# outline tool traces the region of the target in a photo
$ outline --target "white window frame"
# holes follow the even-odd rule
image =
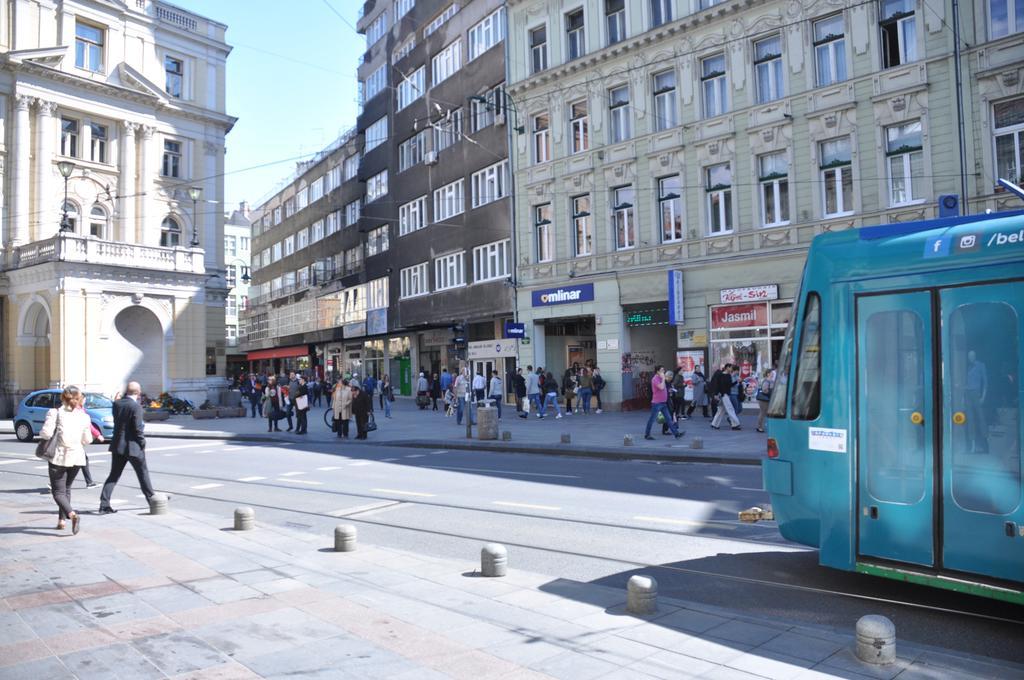
[[[424,95],[425,89],[425,66],[422,65],[409,75],[402,74],[402,77],[397,86],[397,111],[401,111]]]
[[[426,130],[422,130],[417,133],[399,145],[399,172],[403,172],[417,165],[422,162],[426,148]]]
[[[474,247],[473,252],[473,283],[480,283],[502,279],[507,279],[510,275],[509,261],[510,249],[510,240],[506,239]]]
[[[320,219],[313,223],[310,228],[310,243],[317,243],[325,237],[325,219]]]
[[[90,22],[76,19],[75,28],[75,64],[77,68],[96,73],[103,73],[105,61],[105,48],[107,33],[106,28]],[[79,35],[79,26],[100,32],[100,37],[96,39]],[[98,64],[93,64],[91,57],[94,52],[98,54]]]
[[[389,228],[386,224],[369,231],[366,236],[365,246],[367,258],[387,252],[389,249]]]
[[[845,50],[845,19],[841,13],[821,18],[812,22],[812,41],[814,53],[814,62],[815,70],[814,74],[816,87],[823,87],[845,81],[848,77]],[[837,20],[844,31],[840,34],[827,34],[817,39],[818,27]],[[823,62],[827,67],[827,73],[823,73]]]
[[[996,39],[1017,33],[1024,32],[1024,11],[1018,16],[1016,10],[1016,4],[1014,0],[987,0],[986,6],[987,11],[988,31],[991,39]],[[997,5],[1001,7],[1006,16],[1006,23],[1005,27],[997,28],[994,23]]]
[[[400,292],[399,299],[407,299],[427,295],[431,292],[428,277],[428,263],[424,262],[400,270]]]
[[[382,38],[387,31],[388,26],[387,11],[385,10],[366,28],[366,45],[367,49],[371,48],[376,42]]]
[[[881,55],[881,65],[883,69],[892,68],[910,63],[917,60],[917,48],[916,15],[915,10],[916,0],[879,0],[879,24]],[[890,61],[889,46],[891,35],[890,31],[894,32],[897,43],[896,48],[896,61]],[[889,2],[902,3],[910,10],[898,11],[891,11],[887,16],[885,7]]]
[[[637,234],[638,230],[635,217],[636,203],[635,205],[636,195],[632,184],[611,188],[611,204],[614,245],[616,251],[622,251],[635,248],[637,244]]]
[[[609,135],[610,143],[620,143],[628,140],[632,137],[630,94],[628,83],[608,89],[609,115]],[[625,101],[617,101],[614,94],[625,90],[626,96]]]
[[[657,178],[657,210],[659,229],[659,239],[662,244],[677,243],[684,240],[686,231],[685,216],[682,203],[683,187],[681,175],[673,175],[666,177]],[[669,230],[671,235],[666,235],[666,225],[672,225]],[[675,226],[678,219],[678,234]],[[671,186],[674,180],[675,186]]]
[[[760,217],[761,225],[766,228],[788,225],[790,221],[789,210],[789,161],[786,151],[777,151],[758,156],[756,160],[758,173],[760,192]],[[766,162],[781,158],[785,169],[785,174],[775,168],[775,162],[767,166]],[[775,219],[769,219],[769,195],[775,210]]]
[[[313,203],[321,199],[324,194],[324,182],[325,176],[320,176],[311,182],[309,186],[309,203]]]
[[[369,75],[366,80],[363,87],[364,103],[368,102],[386,89],[387,81],[386,64],[382,64]]]
[[[575,257],[586,257],[594,254],[593,243],[593,225],[591,209],[592,205],[590,193],[571,197],[571,217],[573,224],[573,251]],[[582,239],[581,234],[585,235]]]
[[[606,35],[606,47],[624,41],[627,37],[626,4],[625,0],[603,0]],[[621,2],[622,6],[610,12],[609,11],[609,2]]]
[[[547,111],[531,116],[532,140],[532,147],[533,163],[538,164],[548,162],[552,159],[551,132],[551,122],[550,115]]]
[[[345,226],[351,226],[357,223],[361,214],[361,210],[360,199],[357,199],[346,204],[345,209]]]
[[[426,206],[427,196],[423,195],[399,207],[399,237],[404,236],[424,228],[427,226],[427,221]]]
[[[887,181],[890,207],[898,207],[916,204],[923,202],[921,171],[924,165],[923,152],[923,132],[921,120],[912,120],[884,128]],[[898,148],[892,148],[893,141],[890,136],[890,131],[897,131],[909,129],[910,141],[913,141],[913,130],[916,126],[918,145],[903,145]],[[909,191],[904,190],[905,197],[898,198],[897,181],[908,187]],[[914,165],[917,165],[918,170],[915,177]]]
[[[283,255],[286,257],[293,255],[295,252],[295,234],[286,237],[283,242]]]
[[[535,237],[535,255],[537,263],[551,262],[555,259],[553,212],[550,202],[533,206],[533,217]]]
[[[462,63],[462,39],[460,37],[447,45],[434,56],[431,62],[432,74],[431,87],[435,87],[453,75],[461,69]]]
[[[673,8],[673,0],[650,0],[650,6],[651,28],[655,28],[674,21]]]
[[[508,195],[508,163],[506,159],[474,173],[471,177],[471,203],[473,209],[501,199]]]
[[[994,167],[993,172],[995,180],[1002,178],[1018,184],[1024,180],[1024,154],[1021,149],[1024,144],[1024,97],[1016,97],[993,103],[991,109],[993,135],[992,139]],[[996,110],[1000,106],[1021,107],[1020,122],[999,127]],[[1012,168],[1004,164],[1000,168],[1000,139],[1006,139],[1012,147],[1012,154],[1004,154],[1012,163]],[[1014,115],[1011,108],[1010,115]]]
[[[709,165],[704,168],[706,200],[707,226],[707,232],[709,236],[713,236],[730,233],[734,230],[732,204],[732,167],[730,162]],[[712,175],[715,170],[724,167],[728,173],[729,184],[712,184]]]
[[[465,210],[464,179],[461,178],[437,189],[433,193],[433,206],[434,222],[440,222],[462,214]]]
[[[677,88],[677,76],[674,69],[669,69],[651,75],[655,117],[654,126],[656,131],[662,131],[670,129],[679,125],[678,100],[676,92]],[[671,75],[671,86],[663,82],[659,88],[659,80],[668,75]]]
[[[588,151],[590,147],[589,112],[589,104],[588,100],[584,99],[569,104],[570,122],[570,133],[572,140],[572,154]],[[582,114],[581,116],[578,107],[582,104]]]
[[[345,182],[356,178],[358,174],[358,170],[360,161],[360,156],[358,153],[348,157],[344,160],[343,167],[343,178]]]
[[[547,24],[541,24],[536,26],[529,28],[527,32],[527,45],[529,49],[529,62],[532,74],[539,73],[547,69],[549,65],[548,58],[548,51]],[[534,43],[534,38],[538,31],[543,31],[543,41],[539,43]]]
[[[435,276],[434,283],[434,292],[438,292],[466,286],[465,273],[465,250],[440,256],[435,258],[434,263]]]
[[[364,139],[364,152],[368,152],[384,143],[388,140],[388,119],[386,114],[366,128]]]
[[[847,216],[853,214],[853,202],[854,196],[852,168],[852,139],[847,136],[823,141],[818,143],[820,177],[823,185],[822,200],[822,212],[824,219]],[[841,162],[831,163],[826,168],[823,163],[826,145],[839,142],[845,139],[849,147],[850,159]],[[830,184],[835,192],[836,200],[836,210],[830,213],[828,209],[828,188]],[[847,197],[843,184],[849,184],[849,196]],[[848,175],[848,181],[843,180]]]
[[[727,72],[728,68],[726,54],[723,52],[711,55],[701,59],[701,94],[704,118],[712,118],[729,112],[728,79]],[[716,62],[721,59],[721,69],[715,69],[712,62]]]
[[[366,199],[368,203],[379,199],[388,194],[388,170],[384,169],[368,179],[366,185]]]
[[[758,103],[764,104],[781,99],[784,95],[784,82],[782,54],[782,37],[780,33],[754,41],[753,47],[755,78],[755,89]],[[777,42],[778,52],[769,52],[758,56],[770,42]]]
[[[439,120],[431,124],[434,132],[434,151],[438,153],[452,146],[462,139],[463,133],[463,109],[459,108],[454,110],[450,110],[446,115]]]
[[[491,48],[504,40],[505,8],[500,7],[469,29],[468,36],[468,57],[467,62],[475,59]]]
[[[563,13],[563,20],[566,50],[566,62],[580,58],[586,54],[586,16],[584,8],[581,6]],[[580,26],[570,30],[569,18],[578,12],[582,19]]]
[[[437,30],[455,14],[459,11],[459,7],[458,3],[454,3],[448,6],[423,29],[424,40]]]
[[[303,228],[296,233],[296,250],[300,250],[309,247],[309,232],[308,228]]]

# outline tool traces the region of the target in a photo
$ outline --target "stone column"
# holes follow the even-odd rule
[[[153,138],[157,128],[151,126],[142,126],[142,139],[140,145],[141,160],[139,189],[141,193],[139,204],[140,208],[140,214],[137,221],[136,242],[152,246],[158,246],[160,242],[160,232],[163,215],[159,212],[157,202],[157,190],[155,180],[158,173],[158,154],[153,145]]]
[[[140,125],[130,121],[122,121],[121,128],[121,137],[119,141],[120,153],[120,162],[118,184],[118,210],[119,216],[115,236],[115,240],[123,242],[134,242],[136,238],[136,183],[135,179],[136,171],[136,131]]]
[[[30,139],[30,125],[29,108],[34,98],[24,95],[17,95],[15,100],[13,188],[9,221],[11,238],[9,243],[13,248],[27,243],[29,239],[29,225],[30,157],[31,152]]]
[[[34,217],[32,221],[35,225],[33,240],[47,238],[57,232],[59,225],[56,208],[63,199],[63,186],[58,197],[53,190],[54,165],[53,161],[56,132],[53,115],[58,107],[56,103],[37,99],[36,140],[36,181],[35,204],[30,211]],[[87,215],[89,210],[83,207],[82,214]]]

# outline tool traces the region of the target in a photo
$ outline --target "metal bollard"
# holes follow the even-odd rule
[[[627,584],[627,611],[632,614],[642,616],[657,613],[657,600],[658,588],[656,580],[652,577],[638,574],[631,576]]]
[[[501,577],[506,575],[508,562],[507,551],[503,545],[494,543],[489,543],[484,545],[481,551],[481,572],[484,577]]]
[[[239,507],[234,510],[234,530],[239,531],[251,530],[254,526],[254,510],[250,507]]]
[[[634,444],[634,440],[632,435],[624,435],[623,441],[623,445],[626,446],[631,446]]]
[[[357,528],[353,525],[345,524],[335,526],[334,535],[335,551],[340,552],[350,552],[356,550],[357,542]]]
[[[161,515],[167,513],[168,499],[166,495],[162,493],[156,493],[149,498],[150,515]]]
[[[570,433],[561,433],[561,437],[560,439],[561,443],[566,444],[571,443],[571,437]]]
[[[506,430],[507,431],[502,431],[501,436],[502,440],[505,441],[511,441],[512,439],[512,434],[511,432]]]
[[[867,615],[860,618],[856,624],[856,641],[855,654],[863,662],[877,665],[893,663],[896,657],[895,627],[892,621],[882,615]]]
[[[693,437],[690,443],[690,449],[703,449],[703,441],[702,437]]]

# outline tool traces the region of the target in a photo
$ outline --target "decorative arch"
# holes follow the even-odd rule
[[[37,294],[32,294],[24,303],[20,305],[18,325],[18,345],[49,345],[52,324],[52,315],[48,300]]]
[[[180,215],[172,212],[165,216],[161,224],[161,228],[160,245],[164,247],[180,246],[182,244],[183,228],[183,221]]]
[[[114,328],[114,322],[118,314],[125,309],[134,305],[140,306],[152,311],[160,325],[166,343],[173,341],[173,322],[171,310],[164,300],[160,300],[138,294],[108,297],[104,306],[100,337],[105,339],[109,337]]]

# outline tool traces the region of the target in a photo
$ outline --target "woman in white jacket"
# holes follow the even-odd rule
[[[77,534],[79,530],[80,515],[71,508],[70,495],[71,486],[80,469],[86,464],[85,445],[92,443],[93,437],[89,415],[80,407],[84,399],[84,395],[76,386],[67,386],[61,395],[62,407],[48,410],[40,435],[41,439],[48,440],[57,435],[54,457],[48,466],[52,495],[59,509],[58,530],[64,530],[66,518],[72,521],[72,533]]]

